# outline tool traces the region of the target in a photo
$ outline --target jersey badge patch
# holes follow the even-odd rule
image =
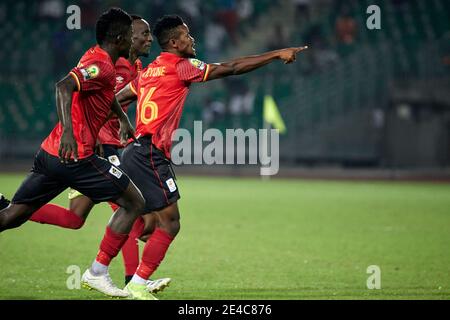
[[[90,66],[86,68],[80,69],[80,71],[82,74],[85,81],[91,79],[98,77],[100,71],[98,67],[95,65],[90,65]]]
[[[205,63],[197,59],[195,59],[191,58],[190,60],[189,58],[189,62],[196,68],[201,69],[199,70],[204,70],[205,68]]]

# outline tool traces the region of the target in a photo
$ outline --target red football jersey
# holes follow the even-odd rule
[[[77,82],[78,90],[72,94],[72,106],[71,110],[72,118],[72,124],[74,137],[78,145],[78,155],[80,159],[87,157],[93,154],[97,136],[100,129],[105,123],[111,109],[111,105],[115,95],[116,75],[114,65],[108,53],[102,49],[98,45],[89,49],[82,57],[77,67],[73,68],[70,74]],[[63,127],[59,121],[54,129],[41,145],[42,148],[51,155],[58,156],[59,145]]]
[[[178,128],[185,100],[188,94],[190,84],[194,82],[199,82],[206,81],[209,73],[210,66],[200,60],[183,58],[171,53],[163,52],[150,64],[143,70],[135,80],[130,83],[130,88],[138,97],[136,115],[136,137],[152,134],[152,141],[155,146],[164,152],[167,158],[170,158],[171,138],[173,131]]]
[[[142,63],[138,58],[133,65],[125,58],[122,57],[117,60],[115,67],[116,69],[116,92],[118,92],[130,82],[136,78],[138,74],[142,69]],[[120,142],[119,134],[120,126],[119,120],[116,116],[107,121],[101,129],[98,136],[98,139],[101,144],[107,144],[114,145],[120,148],[124,146]],[[129,102],[128,104],[123,104],[122,108],[126,114],[129,106]]]

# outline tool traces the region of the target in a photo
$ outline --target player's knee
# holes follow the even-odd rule
[[[150,236],[154,231],[156,227],[156,225],[155,224],[151,224],[149,225],[145,225],[145,227],[144,228],[141,236]]]
[[[76,230],[80,229],[84,226],[85,220],[81,219],[78,221],[74,221],[70,226],[70,228]]]
[[[179,233],[181,227],[180,222],[178,219],[177,221],[173,221],[171,224],[170,234],[174,237]]]
[[[172,219],[174,220],[162,221],[161,224],[161,228],[173,237],[174,237],[179,233],[180,229],[180,223],[179,219]]]
[[[0,214],[0,232],[2,232],[8,229],[11,229],[16,228],[20,226],[26,222],[28,220],[29,216],[15,216],[11,214],[7,214],[6,209]]]
[[[16,228],[20,226],[26,222],[31,216],[36,209],[36,208],[30,205],[21,205],[11,204],[6,208],[0,211],[0,230],[3,231],[9,229]]]

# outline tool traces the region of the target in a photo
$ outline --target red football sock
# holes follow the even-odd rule
[[[113,258],[117,256],[117,255],[128,238],[128,234],[120,234],[116,233],[107,226],[105,234],[100,245],[100,249],[96,258],[98,262],[106,266],[108,266]]]
[[[131,231],[130,232],[128,240],[125,243],[122,248],[122,254],[125,270],[125,275],[130,276],[134,275],[139,264],[139,248],[137,240],[142,234],[144,227],[144,221],[142,217],[138,217],[135,222]]]
[[[144,279],[148,279],[158,267],[165,255],[170,245],[174,238],[160,228],[156,228],[154,232],[149,239],[145,245],[143,253],[142,260],[136,272],[138,276]]]
[[[80,229],[83,225],[85,221],[77,215],[72,211],[57,205],[51,204],[47,204],[43,206],[32,215],[30,219],[32,221],[41,223],[54,225],[70,229]]]

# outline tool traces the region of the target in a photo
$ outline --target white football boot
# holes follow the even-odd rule
[[[147,281],[146,285],[149,292],[152,293],[156,293],[164,290],[170,284],[171,280],[171,278],[160,278],[162,279],[152,280],[147,280]]]
[[[81,281],[82,286],[87,289],[91,290],[92,289],[96,290],[108,296],[118,298],[126,298],[129,294],[125,291],[117,287],[113,282],[111,278],[108,273],[96,276],[91,273],[88,268],[83,275]]]

